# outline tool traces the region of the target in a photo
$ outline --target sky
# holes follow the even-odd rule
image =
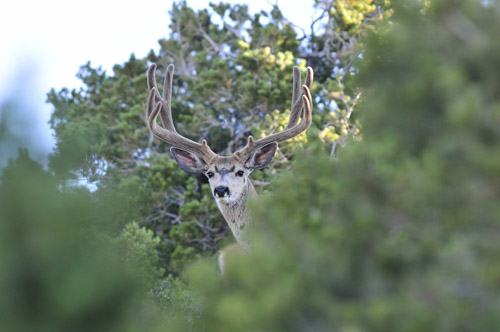
[[[47,154],[54,148],[55,140],[47,122],[52,110],[50,105],[46,103],[46,93],[53,88],[57,91],[64,87],[71,89],[82,87],[76,76],[80,66],[90,61],[93,67],[101,66],[110,75],[113,65],[126,62],[133,52],[139,59],[143,57],[152,49],[158,51],[158,40],[168,36],[170,19],[168,12],[172,7],[173,0],[142,0],[138,1],[98,0],[77,1],[59,0],[18,0],[16,1],[3,1],[0,7],[0,106],[5,104],[6,100],[16,99],[20,105],[18,116],[30,117],[32,125],[27,129],[19,124],[17,130],[24,135],[24,141],[36,159],[46,164]],[[298,2],[281,0],[278,4],[286,18],[304,28],[309,26],[314,13],[312,7],[313,0]],[[263,10],[269,11],[277,0],[260,0],[244,1],[227,0],[223,2],[248,4],[251,14]],[[209,0],[187,0],[187,5],[195,9],[208,8]],[[2,158],[12,157],[13,152],[0,144],[0,168],[2,164]],[[4,118],[1,113],[4,108],[0,108],[0,121]]]

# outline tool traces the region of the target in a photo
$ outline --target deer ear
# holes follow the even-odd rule
[[[190,152],[176,148],[172,147],[170,151],[172,155],[181,168],[188,172],[194,173],[198,173],[206,170],[207,166],[205,162],[200,158],[196,155]]]
[[[253,155],[245,162],[245,167],[252,169],[261,169],[265,167],[269,164],[273,157],[276,151],[278,145],[277,142],[272,142],[262,147],[255,151]]]

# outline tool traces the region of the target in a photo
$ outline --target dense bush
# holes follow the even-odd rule
[[[156,310],[152,299],[147,300],[144,296],[149,286],[136,271],[144,265],[122,259],[122,253],[107,234],[109,213],[93,202],[88,190],[75,188],[61,193],[57,180],[29,158],[27,151],[21,150],[16,162],[12,161],[3,171],[0,187],[0,291],[3,295],[0,299],[0,327],[2,331],[119,331],[134,330],[150,327],[159,316],[155,315]]]
[[[381,27],[369,37],[362,70],[357,75],[366,92],[361,108],[363,116],[363,142],[349,145],[334,163],[321,149],[322,142],[310,142],[308,150],[297,159],[290,173],[273,182],[271,191],[254,204],[255,218],[261,224],[255,237],[256,246],[252,254],[231,259],[224,279],[206,277],[206,267],[195,267],[190,275],[205,309],[201,324],[208,330],[232,331],[493,331],[500,328],[500,267],[499,223],[500,219],[500,44],[495,37],[500,19],[499,11],[464,2],[461,6],[441,1],[428,6],[409,4],[395,6],[390,25]]]

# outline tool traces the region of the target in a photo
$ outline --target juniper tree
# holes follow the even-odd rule
[[[382,15],[385,4],[364,0],[355,2],[323,1],[314,4],[321,14],[311,23],[311,31],[302,31],[284,17],[276,5],[269,12],[249,13],[247,5],[210,4],[210,8],[197,11],[190,8],[186,2],[175,3],[170,11],[171,21],[169,34],[159,42],[161,49],[140,60],[133,55],[126,63],[114,66],[111,75],[86,63],[77,74],[85,86],[79,90],[50,91],[48,99],[55,109],[50,122],[57,135],[57,153],[52,157],[51,168],[61,175],[81,177],[98,186],[94,196],[103,201],[121,202],[122,209],[114,211],[113,217],[117,230],[133,220],[150,229],[162,239],[161,259],[168,272],[180,272],[184,263],[217,250],[228,233],[223,219],[207,192],[206,178],[186,175],[167,153],[168,146],[154,139],[145,125],[144,112],[147,97],[146,70],[151,62],[158,63],[158,73],[164,73],[167,65],[173,63],[176,67],[172,105],[174,121],[183,135],[194,140],[206,138],[213,150],[221,154],[228,154],[244,146],[249,135],[257,138],[284,129],[291,107],[289,92],[292,81],[293,66],[298,65],[305,77],[306,66],[311,64],[321,72],[321,78],[313,87],[315,99],[313,126],[331,154],[348,134],[359,134],[355,113],[350,117],[359,95],[344,78],[352,71],[362,49],[359,37]],[[292,146],[299,146],[307,140],[304,135],[282,146],[269,169],[254,176],[259,190],[266,185],[270,176],[287,168],[285,161],[293,158]]]

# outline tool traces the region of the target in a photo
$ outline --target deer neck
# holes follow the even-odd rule
[[[247,204],[249,198],[257,197],[257,193],[251,181],[247,181],[247,184],[241,200],[234,202],[217,201],[217,204],[223,216],[230,228],[236,240],[243,248],[248,249],[249,247],[249,243],[247,235],[247,230],[251,223],[251,219]]]

